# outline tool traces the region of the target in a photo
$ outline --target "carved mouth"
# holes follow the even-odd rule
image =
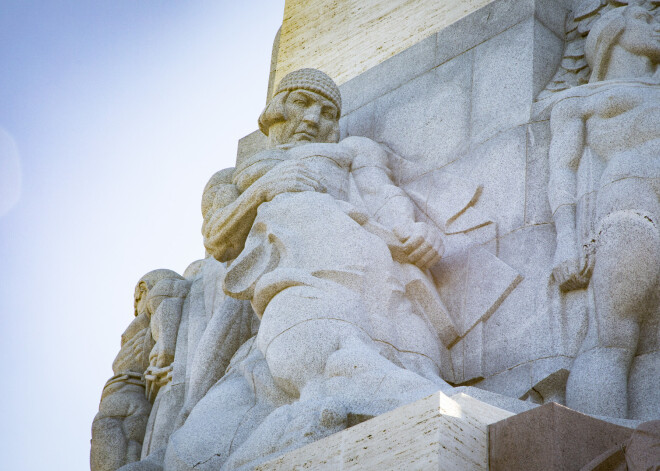
[[[308,140],[312,141],[312,140],[316,139],[316,135],[305,131],[300,131],[295,133],[295,137],[299,140]]]

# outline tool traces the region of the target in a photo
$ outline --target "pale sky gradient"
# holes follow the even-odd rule
[[[284,0],[225,1],[221,0],[107,0],[103,1],[25,0],[0,0],[0,354],[1,470],[88,470],[90,427],[124,329],[132,319],[133,287],[142,274],[156,268],[170,268],[182,274],[188,264],[203,256],[200,208],[201,191],[214,171],[234,165],[237,140],[256,129],[256,120],[265,103],[272,42],[283,16]]]

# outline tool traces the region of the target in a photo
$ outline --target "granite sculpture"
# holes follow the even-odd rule
[[[258,121],[260,130],[245,138],[234,168],[221,170],[210,178],[202,197],[202,231],[207,258],[193,263],[181,277],[175,274],[144,284],[136,319],[123,338],[120,356],[132,365],[114,368],[93,427],[92,470],[135,470],[246,469],[435,392],[465,392],[514,413],[552,401],[632,427],[660,417],[660,251],[659,55],[658,2],[589,1],[531,0],[497,0],[339,88],[326,74],[305,68],[283,77]]]
[[[154,290],[163,290],[162,282],[181,279],[180,275],[170,270],[160,269],[145,274],[136,285],[134,299],[135,317],[122,335],[120,351],[112,364],[115,375],[108,380],[104,388],[98,413],[94,419],[92,430],[91,453],[91,468],[100,471],[114,471],[123,465],[140,460],[145,434],[152,410],[153,395],[147,385],[154,380],[144,380],[151,368],[151,358],[154,347],[154,340],[151,333],[153,312]]]
[[[550,164],[549,197],[557,230],[554,276],[563,291],[589,288],[589,330],[572,367],[567,386],[567,406],[596,415],[651,420],[660,408],[660,377],[647,369],[652,365],[632,365],[647,362],[645,358],[637,358],[641,326],[653,315],[657,315],[660,274],[660,116],[660,76],[657,72],[660,59],[660,24],[648,10],[633,6],[612,9],[593,24],[585,42],[585,54],[591,73],[589,83],[565,91],[554,97],[551,119],[552,137]],[[628,389],[636,392],[645,391],[644,396],[628,401]]]
[[[203,230],[206,248],[218,261],[232,261],[224,279],[224,291],[234,299],[248,299],[261,321],[257,335],[235,355],[225,375],[191,411],[182,428],[173,436],[164,462],[172,469],[188,469],[200,460],[189,451],[203,449],[207,459],[201,469],[236,468],[288,448],[297,447],[344,428],[352,421],[373,416],[448,386],[439,376],[440,339],[427,310],[444,308],[425,271],[438,260],[443,246],[438,229],[425,222],[415,221],[412,203],[405,193],[391,182],[387,150],[369,139],[353,137],[339,142],[338,121],[341,103],[339,91],[330,78],[317,70],[303,69],[285,76],[259,121],[271,147],[243,162],[231,174],[231,183],[215,185],[216,176],[210,186],[221,193],[225,203],[206,213]],[[214,431],[201,437],[193,432],[213,417]],[[252,403],[256,402],[263,409],[256,413]],[[410,299],[412,289],[419,299]],[[322,224],[305,224],[316,219]]]

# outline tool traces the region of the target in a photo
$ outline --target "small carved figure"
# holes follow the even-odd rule
[[[122,335],[120,351],[113,363],[114,376],[108,380],[104,388],[98,412],[92,426],[92,439],[90,459],[92,471],[114,471],[126,464],[139,460],[148,419],[152,406],[145,394],[144,372],[149,365],[149,356],[154,343],[151,333],[150,316],[147,306],[147,300],[150,290],[162,279],[180,276],[171,270],[161,269],[149,272],[141,278],[136,286],[134,298],[135,318]]]
[[[144,373],[146,390],[146,396],[153,405],[146,431],[142,452],[142,459],[154,453],[164,453],[167,442],[174,426],[174,422],[182,405],[171,387],[177,338],[182,314],[183,306],[190,289],[191,282],[183,277],[171,276],[158,282],[150,291],[147,300],[148,310],[151,314],[151,333],[155,343],[149,355],[149,366]],[[159,461],[163,460],[161,455]]]
[[[640,326],[649,316],[657,315],[660,268],[660,81],[658,66],[660,59],[660,25],[648,11],[639,7],[622,7],[607,12],[593,26],[586,40],[585,53],[592,71],[589,83],[560,93],[551,113],[552,141],[550,151],[550,169],[549,196],[557,232],[557,243],[553,276],[562,290],[567,291],[589,287],[592,311],[588,334],[574,362],[567,386],[567,406],[592,414],[615,417],[652,418],[660,407],[660,379],[654,374],[638,375],[634,380],[649,382],[642,390],[657,392],[628,406],[628,380],[632,362],[638,349]]]

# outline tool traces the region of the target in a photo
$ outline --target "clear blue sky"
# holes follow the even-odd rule
[[[253,130],[265,100],[272,42],[283,16],[284,0],[253,0],[249,2],[190,0],[25,1],[1,0],[0,5],[0,331],[0,410],[4,422],[0,428],[0,468],[15,470],[86,470],[88,466],[90,427],[124,327],[131,321],[133,288],[140,276],[153,268],[170,268],[182,273],[188,264],[202,256],[200,197],[206,181],[215,171],[233,165],[237,140]]]

